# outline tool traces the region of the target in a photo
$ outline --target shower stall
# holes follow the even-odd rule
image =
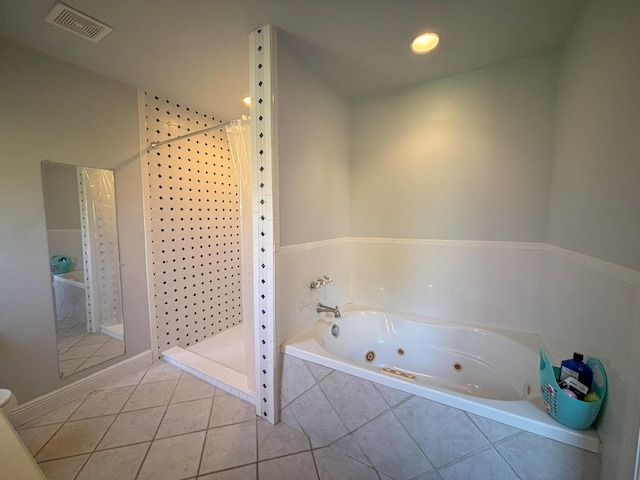
[[[255,370],[253,306],[252,216],[249,119],[223,123],[200,112],[145,92],[144,105],[146,120],[146,211],[149,281],[152,316],[155,320],[155,345],[159,357],[235,395],[255,403]]]
[[[80,213],[83,259],[82,266],[86,296],[87,329],[92,333],[103,333],[122,341],[124,333],[120,277],[120,265],[117,228],[114,172],[110,170],[77,166],[78,184],[80,199]]]
[[[254,403],[255,364],[254,345],[252,269],[252,255],[250,167],[248,121],[238,120],[225,125],[225,129],[228,139],[238,185],[238,194],[240,198],[238,217],[240,229],[239,251],[240,255],[240,291],[242,319],[241,323],[186,348],[175,347],[163,353],[163,357],[168,361],[194,374],[203,378],[219,387]]]

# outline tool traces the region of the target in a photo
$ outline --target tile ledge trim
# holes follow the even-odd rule
[[[516,249],[543,250],[545,249],[546,244],[537,242],[495,241],[461,240],[431,239],[397,238],[388,237],[342,237],[336,238],[283,246],[280,247],[280,253],[284,254],[330,246],[348,244],[385,244],[408,245],[442,246],[457,247],[471,247],[494,248],[498,247]]]
[[[640,287],[640,271],[635,270],[575,251],[569,250],[550,244],[544,244],[546,253],[555,254],[573,262],[587,267],[636,287]]]
[[[423,245],[453,247],[474,247],[493,248],[497,247],[518,249],[521,250],[545,250],[546,243],[532,242],[512,242],[497,240],[444,240],[438,239],[404,238],[380,237],[341,237],[324,240],[319,240],[315,242],[299,243],[292,245],[285,245],[280,247],[280,253],[293,253],[305,250],[310,250],[316,248],[357,243],[373,243],[389,245]]]
[[[558,255],[576,263],[580,264],[634,286],[640,287],[640,271],[635,270],[594,257],[546,243],[538,242],[494,241],[460,240],[428,239],[396,238],[388,237],[342,237],[298,244],[281,246],[279,254],[289,254],[319,248],[352,244],[418,245],[431,246],[490,248],[499,248],[519,250],[533,250],[544,251],[545,253]]]

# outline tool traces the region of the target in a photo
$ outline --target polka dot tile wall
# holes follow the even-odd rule
[[[187,138],[171,141],[175,138],[225,122],[187,106],[145,91],[146,143],[169,141],[159,147],[147,149],[148,214],[152,269],[152,290],[155,312],[158,353],[174,346],[188,347],[238,324],[242,321],[241,308],[239,190],[225,129],[214,130]]]

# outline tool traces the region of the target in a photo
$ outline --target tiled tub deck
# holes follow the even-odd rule
[[[600,478],[600,460],[599,455],[413,395],[285,354],[282,355],[281,420],[310,437],[313,447],[329,446],[376,470],[383,480],[442,480],[466,478],[521,479],[559,478],[565,480],[596,480]]]

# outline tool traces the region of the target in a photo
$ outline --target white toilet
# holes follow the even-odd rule
[[[9,415],[15,408],[19,404],[14,394],[10,390],[6,389],[0,389],[0,407],[5,415]]]

